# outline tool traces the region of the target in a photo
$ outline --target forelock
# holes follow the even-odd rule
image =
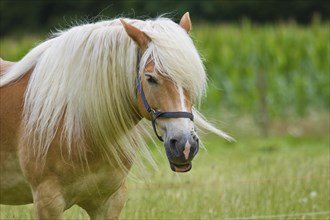
[[[153,21],[146,21],[145,26],[141,28],[150,38],[151,40],[141,59],[140,66],[140,71],[143,71],[150,58],[154,61],[156,70],[165,77],[169,78],[176,84],[183,86],[195,102],[199,102],[205,93],[206,81],[206,76],[204,66],[202,60],[189,35],[180,26],[169,19],[163,18],[159,18]]]

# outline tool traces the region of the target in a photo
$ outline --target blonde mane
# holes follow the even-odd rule
[[[17,63],[0,78],[0,85],[4,86],[18,79],[31,69],[34,69],[26,91],[23,116],[25,142],[33,146],[36,154],[41,160],[46,157],[49,148],[58,130],[62,128],[61,139],[68,147],[68,152],[77,151],[83,161],[86,156],[87,144],[98,148],[99,152],[104,152],[105,158],[115,162],[124,170],[123,158],[129,161],[134,161],[136,150],[140,149],[150,163],[154,164],[143,137],[147,127],[142,123],[137,124],[139,119],[136,104],[136,90],[137,66],[140,74],[144,69],[148,58],[152,58],[158,71],[187,90],[196,103],[205,95],[207,79],[202,61],[189,35],[177,24],[167,18],[158,18],[144,21],[128,19],[124,19],[146,33],[151,40],[138,65],[138,49],[136,45],[129,37],[118,19],[77,26],[58,33],[53,38],[48,40],[31,50],[22,60]],[[197,126],[229,139],[230,137],[207,122],[195,109],[194,111]],[[93,143],[85,143],[88,139]]]

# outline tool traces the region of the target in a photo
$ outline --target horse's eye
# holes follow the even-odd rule
[[[158,84],[157,80],[151,75],[147,74],[145,75],[148,82],[148,83],[153,84]]]

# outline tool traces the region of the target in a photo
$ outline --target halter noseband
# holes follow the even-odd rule
[[[153,129],[155,133],[159,140],[163,142],[163,138],[158,134],[156,127],[156,119],[159,118],[188,118],[193,121],[194,117],[192,113],[190,112],[184,112],[180,111],[176,112],[163,112],[157,111],[152,108],[151,108],[146,99],[141,82],[141,77],[138,77],[137,80],[137,91],[139,91],[144,106],[147,111],[151,116],[151,120]]]

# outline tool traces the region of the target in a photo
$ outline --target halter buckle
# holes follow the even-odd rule
[[[155,110],[152,108],[150,108],[149,111],[148,111],[151,117],[151,120],[155,120],[156,118],[156,110]]]

